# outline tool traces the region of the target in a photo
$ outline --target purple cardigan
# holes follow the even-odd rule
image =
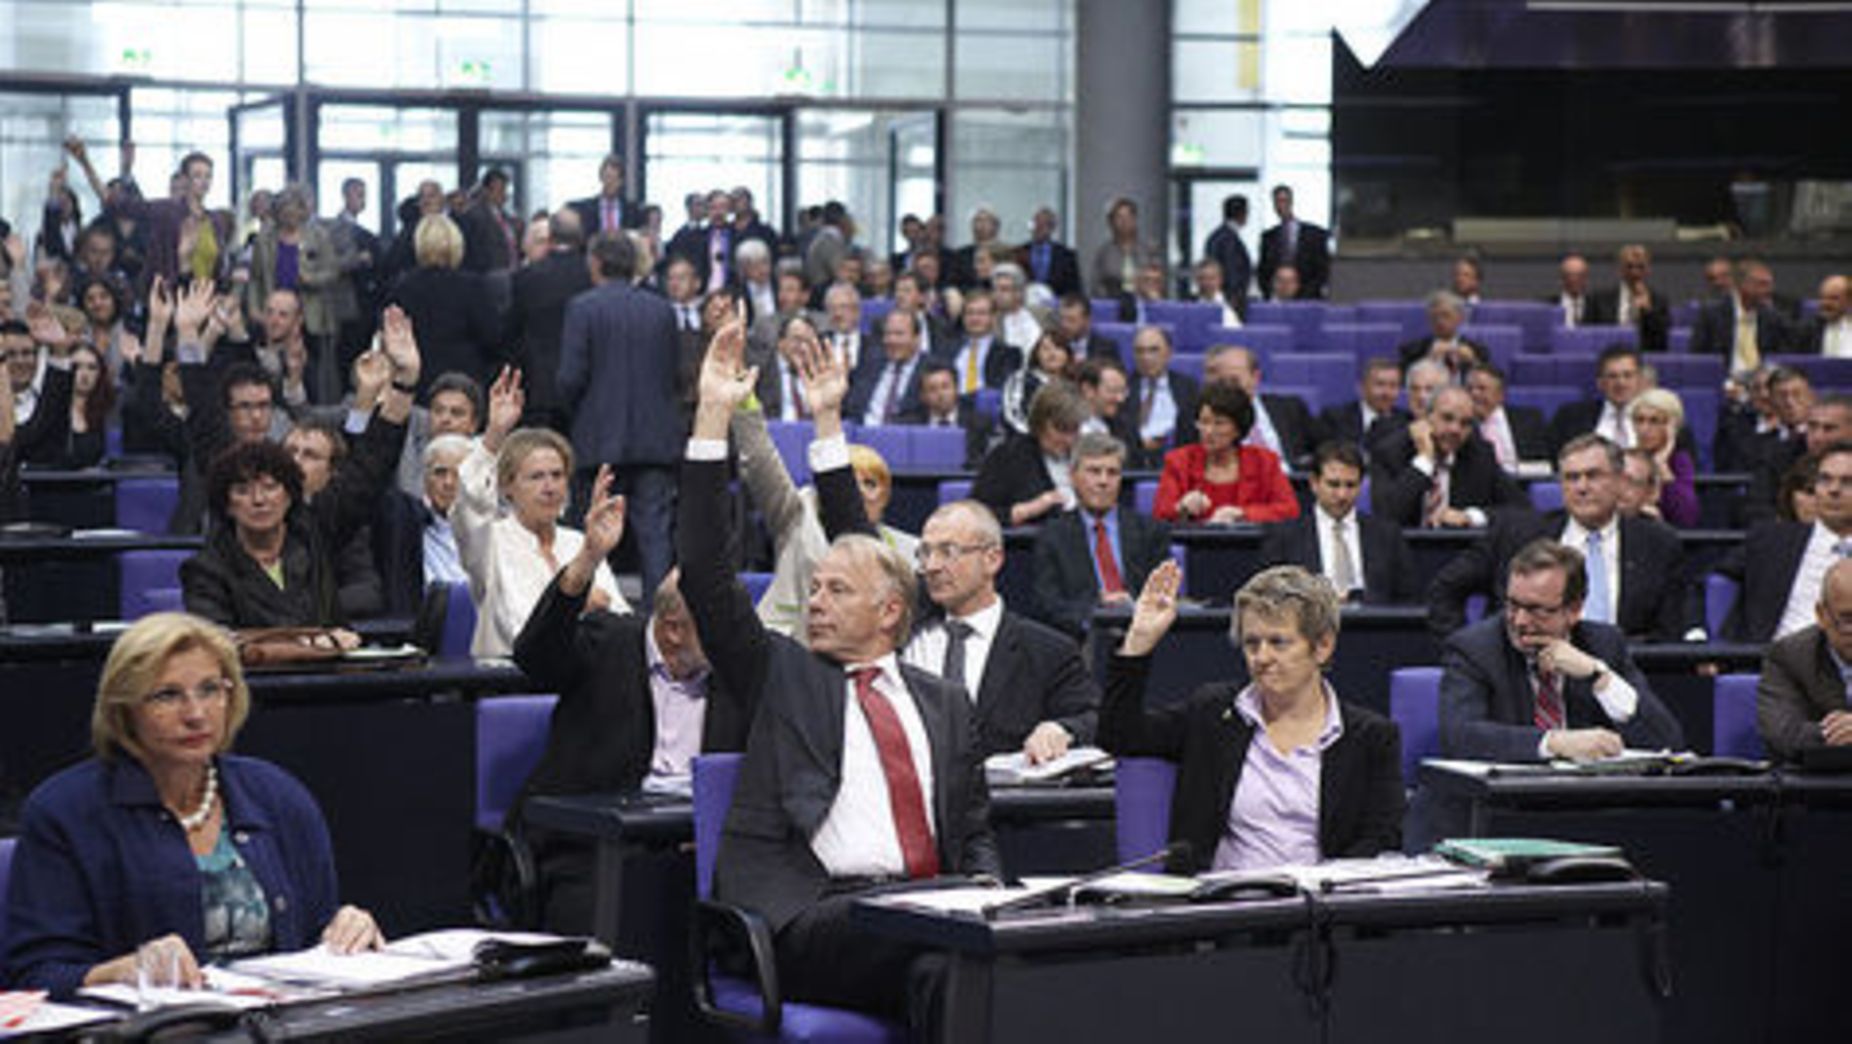
[[[1659,504],[1662,517],[1667,524],[1677,528],[1695,527],[1699,522],[1701,511],[1695,488],[1694,478],[1695,470],[1691,457],[1686,451],[1678,450],[1673,453],[1670,460],[1672,479],[1663,484]]]

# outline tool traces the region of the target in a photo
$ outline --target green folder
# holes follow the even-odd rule
[[[1435,854],[1460,864],[1490,870],[1498,874],[1518,873],[1537,863],[1567,857],[1623,857],[1624,853],[1618,846],[1531,838],[1473,838],[1444,840],[1435,846]]]

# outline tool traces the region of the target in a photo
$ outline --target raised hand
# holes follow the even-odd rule
[[[416,340],[412,321],[398,305],[389,306],[382,314],[381,331],[381,345],[391,366],[392,375],[405,384],[416,384],[421,370],[421,354]]]
[[[821,345],[813,335],[801,337],[802,343],[798,357],[798,367],[809,407],[816,413],[832,412],[838,414],[848,389],[848,380],[844,362],[835,352]]]
[[[131,367],[141,362],[144,354],[144,342],[132,332],[124,330],[119,338],[118,347],[121,356],[125,363]]]
[[[609,465],[601,465],[596,477],[584,521],[584,542],[581,553],[590,557],[594,565],[604,560],[621,541],[624,531],[626,516],[626,502],[624,496],[611,494],[615,477]]]
[[[1175,621],[1181,584],[1181,571],[1174,560],[1167,559],[1151,572],[1134,606],[1133,617],[1120,650],[1121,654],[1131,656],[1146,656],[1164,636]]]
[[[499,451],[502,440],[518,425],[525,406],[525,394],[521,386],[521,372],[516,368],[504,366],[489,391],[489,415],[484,437],[484,445],[493,452]]]
[[[45,305],[36,301],[28,304],[26,311],[27,324],[34,341],[49,348],[54,355],[61,355],[69,350],[76,339]]]
[[[757,378],[757,367],[744,367],[745,328],[743,323],[735,319],[720,328],[711,340],[701,368],[699,383],[700,402],[705,405],[723,406],[730,412],[754,390]]]
[[[212,312],[214,301],[214,288],[211,282],[203,280],[194,280],[180,293],[175,306],[175,321],[178,339],[190,340],[200,338],[204,323]]]
[[[355,359],[352,366],[352,374],[355,390],[354,403],[357,409],[367,410],[376,404],[390,382],[392,375],[392,365],[383,352],[375,349],[360,353]]]

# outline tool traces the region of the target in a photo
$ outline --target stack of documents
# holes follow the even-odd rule
[[[987,781],[992,786],[1049,783],[1091,769],[1108,767],[1112,757],[1102,749],[1095,747],[1075,747],[1059,758],[1033,766],[1021,751],[994,755],[986,759],[985,766]]]

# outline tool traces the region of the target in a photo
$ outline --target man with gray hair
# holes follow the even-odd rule
[[[1489,350],[1481,344],[1460,335],[1466,316],[1466,304],[1459,296],[1449,291],[1442,290],[1431,293],[1425,301],[1429,324],[1429,335],[1411,340],[1398,346],[1397,353],[1405,370],[1421,359],[1431,359],[1443,365],[1457,382],[1470,367],[1492,362]]]
[[[524,423],[566,432],[567,416],[557,388],[561,338],[567,302],[592,286],[584,254],[585,237],[579,211],[569,207],[553,213],[548,220],[550,247],[546,257],[513,273],[509,311],[506,315],[503,340],[507,354],[522,371],[527,395]]]
[[[1529,499],[1513,478],[1499,467],[1495,454],[1474,429],[1472,400],[1464,388],[1448,385],[1435,394],[1426,414],[1382,441],[1371,459],[1372,501],[1375,513],[1406,527],[1456,528],[1485,526],[1490,509],[1525,505]]]
[[[945,282],[962,290],[967,290],[980,285],[977,269],[976,254],[982,250],[989,250],[998,240],[1001,229],[1001,222],[995,210],[987,204],[981,204],[973,210],[970,219],[972,242],[952,252],[952,268],[945,273]]]
[[[773,315],[778,311],[776,287],[773,272],[771,249],[762,239],[744,239],[735,250],[735,257],[740,294],[746,304],[749,328],[759,317]]]
[[[1507,566],[1503,609],[1447,638],[1439,710],[1441,748],[1445,756],[1506,762],[1563,759],[1583,761],[1619,755],[1624,748],[1681,750],[1685,742],[1678,722],[1658,699],[1628,652],[1625,636],[1618,628],[1585,619],[1588,580],[1582,554],[1557,542],[1541,538],[1518,550]]]
[[[432,439],[423,450],[423,496],[424,520],[421,533],[424,584],[467,582],[468,576],[462,565],[448,514],[458,495],[460,463],[470,450],[470,439],[456,434],[443,434]]]
[[[1062,513],[1043,525],[1037,536],[1034,552],[1035,615],[1050,625],[1077,637],[1084,637],[1096,608],[1104,606],[1129,607],[1151,571],[1169,554],[1169,528],[1144,514],[1119,506],[1126,449],[1119,440],[1103,433],[1090,433],[1077,440],[1070,472],[1078,509]]]

